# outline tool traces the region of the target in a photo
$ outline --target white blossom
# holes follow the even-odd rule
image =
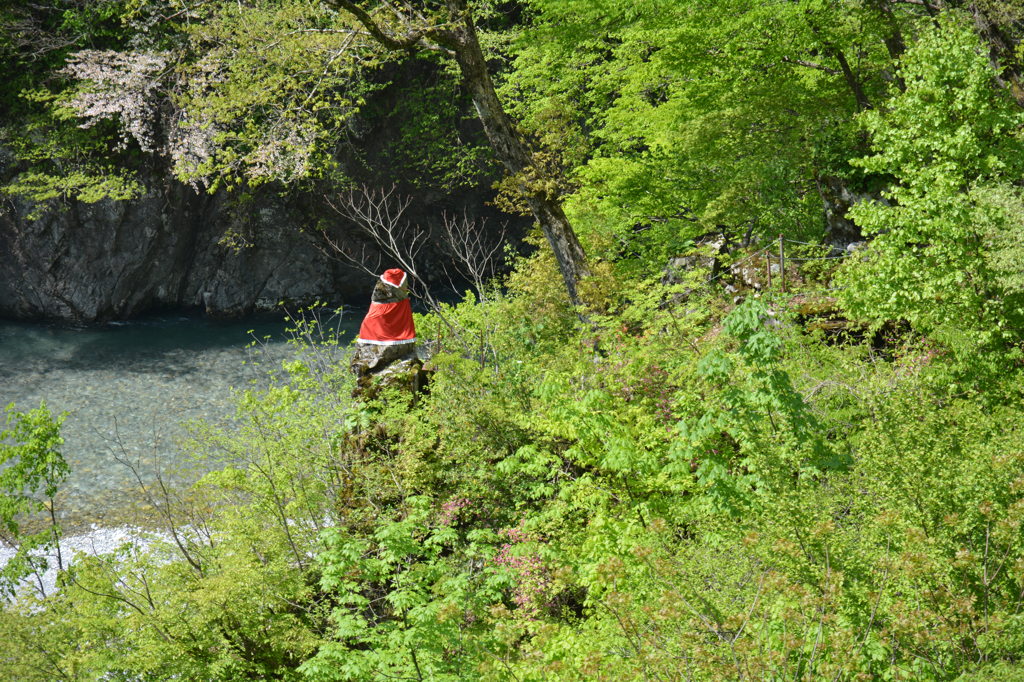
[[[302,177],[308,172],[310,160],[315,142],[315,132],[292,122],[279,121],[261,140],[257,148],[251,155],[249,174],[256,178],[294,180]]]
[[[186,80],[163,84],[162,79],[169,76],[168,57],[165,53],[85,50],[71,55],[63,72],[82,82],[83,86],[72,98],[70,106],[84,121],[80,126],[87,129],[102,120],[117,119],[122,125],[125,143],[134,139],[143,151],[164,154],[171,160],[177,177],[197,188],[210,183],[211,176],[226,170],[217,166],[219,153],[228,145],[237,145],[237,155],[229,171],[255,179],[292,181],[309,173],[317,137],[316,124],[307,117],[282,110],[266,111],[257,132],[238,133],[233,118],[244,118],[251,113],[243,106],[233,112],[222,104],[212,106],[208,99],[227,79],[223,64],[215,58],[205,57],[194,64]],[[172,103],[164,88],[183,91],[184,95]]]
[[[177,177],[198,190],[201,184],[205,184],[207,179],[203,177],[202,166],[213,158],[217,149],[215,138],[221,128],[207,117],[192,119],[183,111],[179,111],[169,128],[166,151],[173,163],[174,170]]]
[[[158,126],[161,104],[160,81],[167,64],[166,56],[158,53],[122,52],[107,50],[83,50],[70,55],[64,73],[84,82],[85,86],[71,100],[70,105],[85,121],[80,127],[87,128],[102,120],[119,118],[127,135],[134,139],[143,151],[155,151],[158,146]]]

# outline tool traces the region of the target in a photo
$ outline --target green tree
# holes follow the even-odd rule
[[[561,198],[533,152],[507,113],[496,91],[477,29],[477,15],[486,11],[471,5],[467,0],[448,0],[435,6],[430,4],[396,6],[389,3],[372,3],[369,10],[362,5],[348,0],[329,0],[332,5],[350,14],[364,27],[374,41],[387,50],[400,53],[411,50],[436,51],[452,59],[457,65],[495,155],[508,171],[519,194],[540,226],[555,257],[569,297],[573,304],[579,305],[578,282],[590,274],[585,252],[561,205]]]
[[[817,182],[824,176],[851,176],[847,161],[859,147],[852,122],[855,112],[877,105],[886,97],[885,78],[892,78],[893,62],[925,12],[884,2],[800,2],[733,0],[713,4],[664,0],[635,3],[530,0],[533,20],[514,44],[515,62],[503,85],[525,125],[565,162],[569,182],[580,189],[567,203],[568,210],[593,245],[614,256],[633,253],[656,260],[677,254],[690,238],[717,231],[735,240],[784,232],[799,238],[820,237],[822,208]]]
[[[862,122],[871,135],[872,153],[854,162],[866,170],[893,178],[884,200],[859,203],[851,215],[872,240],[860,257],[852,258],[839,274],[840,296],[850,313],[879,325],[888,320],[905,320],[924,333],[944,335],[947,341],[963,337],[956,345],[966,353],[989,344],[1003,345],[1017,340],[1021,310],[1020,288],[1007,279],[1007,232],[1019,235],[1020,196],[1010,185],[1021,173],[1022,148],[1019,133],[1024,117],[1006,92],[995,83],[996,74],[974,31],[952,14],[927,30],[901,61],[900,74],[906,90],[895,92],[884,110],[865,112]]]
[[[0,571],[0,598],[10,596],[24,579],[47,569],[49,561],[41,553],[55,548],[58,568],[64,568],[59,546],[60,528],[56,520],[55,497],[70,469],[61,453],[62,438],[59,433],[65,415],[53,416],[44,403],[37,408],[24,412],[17,411],[13,403],[5,409],[6,425],[0,433],[0,538],[7,544],[16,548],[16,553]],[[48,527],[32,516],[45,511],[50,519]],[[43,526],[41,530],[28,529]],[[44,590],[41,581],[38,589]]]

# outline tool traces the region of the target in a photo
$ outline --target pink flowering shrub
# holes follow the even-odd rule
[[[501,546],[492,561],[495,565],[510,569],[515,575],[517,584],[513,596],[513,600],[523,616],[530,619],[536,619],[542,611],[551,605],[552,601],[553,578],[549,569],[537,550],[527,550],[525,546],[540,541],[536,536],[525,531],[520,527],[504,529],[498,532],[506,541]]]
[[[457,520],[460,511],[470,506],[471,503],[469,499],[464,497],[453,497],[442,505],[438,519],[440,524],[445,525],[450,525]]]

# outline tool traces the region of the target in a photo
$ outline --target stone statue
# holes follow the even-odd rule
[[[369,385],[368,380],[372,378],[397,379],[407,375],[418,376],[422,363],[416,353],[416,336],[407,283],[407,273],[396,267],[382,273],[372,292],[370,308],[363,321],[352,353],[351,368],[359,379],[360,388],[366,389]]]

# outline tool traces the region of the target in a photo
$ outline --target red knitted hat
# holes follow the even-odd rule
[[[402,287],[406,281],[407,275],[404,271],[398,268],[393,268],[385,271],[380,277],[383,282],[391,286],[398,288]]]

